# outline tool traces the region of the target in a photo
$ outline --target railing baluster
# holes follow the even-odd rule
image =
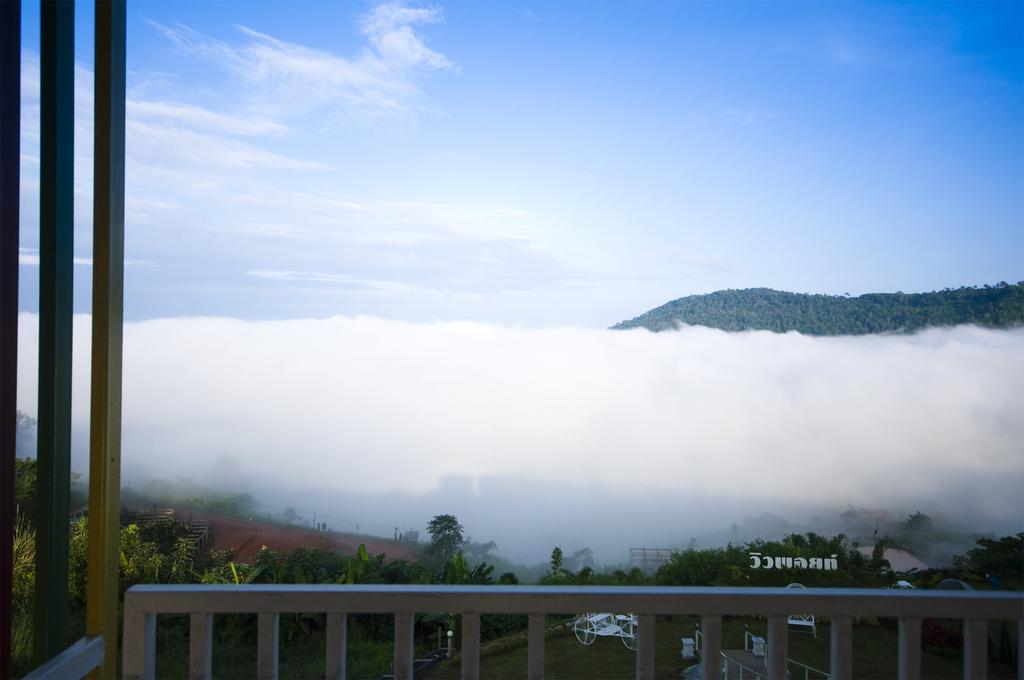
[[[1017,649],[1018,669],[1017,674],[1018,678],[1024,679],[1024,618],[1017,619],[1018,640]]]
[[[191,680],[209,680],[212,676],[212,643],[213,615],[208,613],[192,613],[190,617],[190,655],[189,672]]]
[[[545,614],[530,614],[528,628],[528,680],[542,680],[544,676],[545,658]]]
[[[262,612],[258,616],[257,645],[257,677],[261,680],[277,680],[278,676],[279,656],[279,614]]]
[[[345,680],[346,676],[347,654],[347,614],[332,613],[327,615],[326,644],[326,679],[331,680]]]
[[[830,629],[831,660],[830,667],[831,680],[850,680],[852,676],[852,618],[847,616],[837,616],[832,618]]]
[[[787,616],[768,616],[767,629],[767,657],[766,661],[767,675],[771,680],[786,678],[788,655],[788,629]]]
[[[156,615],[142,610],[126,598],[124,609],[123,660],[123,675],[129,680],[147,680],[155,677],[155,635]]]
[[[899,634],[898,677],[902,680],[907,680],[919,678],[921,674],[921,626],[922,622],[920,618],[899,618]]]
[[[399,612],[395,612],[394,619],[395,636],[394,641],[394,665],[393,676],[395,680],[412,680],[414,659],[413,636],[414,614]]]
[[[702,619],[701,627],[702,637],[701,664],[701,677],[705,680],[720,680],[722,675],[721,640],[721,616],[704,615]]]
[[[479,676],[480,660],[479,656],[480,634],[480,615],[476,613],[464,613],[462,624],[461,676],[461,680],[476,680]]]
[[[655,625],[655,616],[646,614],[637,616],[637,629],[636,676],[637,680],[648,680],[654,677]]]
[[[983,619],[965,619],[963,633],[964,647],[963,657],[964,665],[964,677],[973,680],[982,680],[987,677],[988,647],[988,622]]]

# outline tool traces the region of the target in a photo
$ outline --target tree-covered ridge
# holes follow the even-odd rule
[[[911,332],[928,327],[970,324],[993,328],[1007,328],[1024,324],[1024,282],[1012,284],[1001,282],[993,286],[964,287],[926,293],[906,294],[901,292],[865,294],[858,297],[784,292],[766,288],[718,291],[708,294],[683,297],[651,310],[631,320],[618,323],[613,329],[646,328],[652,331],[673,330],[681,324],[706,326],[728,331],[767,330],[778,332],[796,331],[808,335],[850,335],[893,332]]]

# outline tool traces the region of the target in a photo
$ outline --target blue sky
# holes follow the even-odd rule
[[[206,315],[267,319],[368,315],[415,321],[468,319],[531,327],[569,324],[604,327],[681,295],[752,286],[827,293],[925,290],[1024,278],[1024,4],[714,3],[170,3],[130,2],[129,6],[126,312],[130,319]],[[38,4],[24,8],[22,305],[35,309],[38,235]],[[92,7],[78,5],[76,309],[88,311],[91,150]]]

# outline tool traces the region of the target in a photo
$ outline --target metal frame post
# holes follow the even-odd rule
[[[15,516],[15,491],[17,350],[18,330],[19,212],[20,153],[21,0],[0,1],[0,678],[11,677],[12,590],[13,584],[13,547]]]
[[[72,0],[41,0],[40,112],[40,227],[39,342],[36,577],[34,619],[34,660],[39,665],[61,652],[68,645],[68,563],[72,355],[74,99],[74,5]]]

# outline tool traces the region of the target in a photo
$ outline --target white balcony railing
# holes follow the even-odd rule
[[[389,613],[395,616],[394,678],[413,678],[413,618],[416,613],[451,612],[462,614],[461,677],[479,677],[480,615],[494,613],[529,614],[527,678],[544,677],[544,615],[592,611],[628,611],[639,615],[636,678],[653,678],[656,614],[701,615],[703,636],[702,659],[720,659],[722,615],[762,616],[767,618],[767,671],[770,678],[785,678],[787,655],[787,617],[794,610],[831,618],[831,677],[838,680],[852,677],[852,625],[854,617],[891,617],[899,619],[899,678],[918,678],[921,673],[921,620],[927,618],[963,619],[964,678],[986,678],[988,655],[987,621],[1010,619],[1018,622],[1018,642],[1024,642],[1024,596],[1015,592],[870,590],[866,589],[805,589],[678,587],[599,587],[328,585],[148,585],[131,587],[125,595],[124,618],[123,674],[128,678],[154,677],[156,616],[163,613],[191,614],[190,675],[195,678],[211,677],[212,614],[253,613],[257,615],[257,673],[260,678],[278,677],[278,621],[280,613],[323,613],[327,615],[326,678],[345,678],[347,613]],[[702,671],[704,680],[721,677],[721,664],[705,663]],[[1018,660],[1018,670],[1024,678],[1024,665]]]

